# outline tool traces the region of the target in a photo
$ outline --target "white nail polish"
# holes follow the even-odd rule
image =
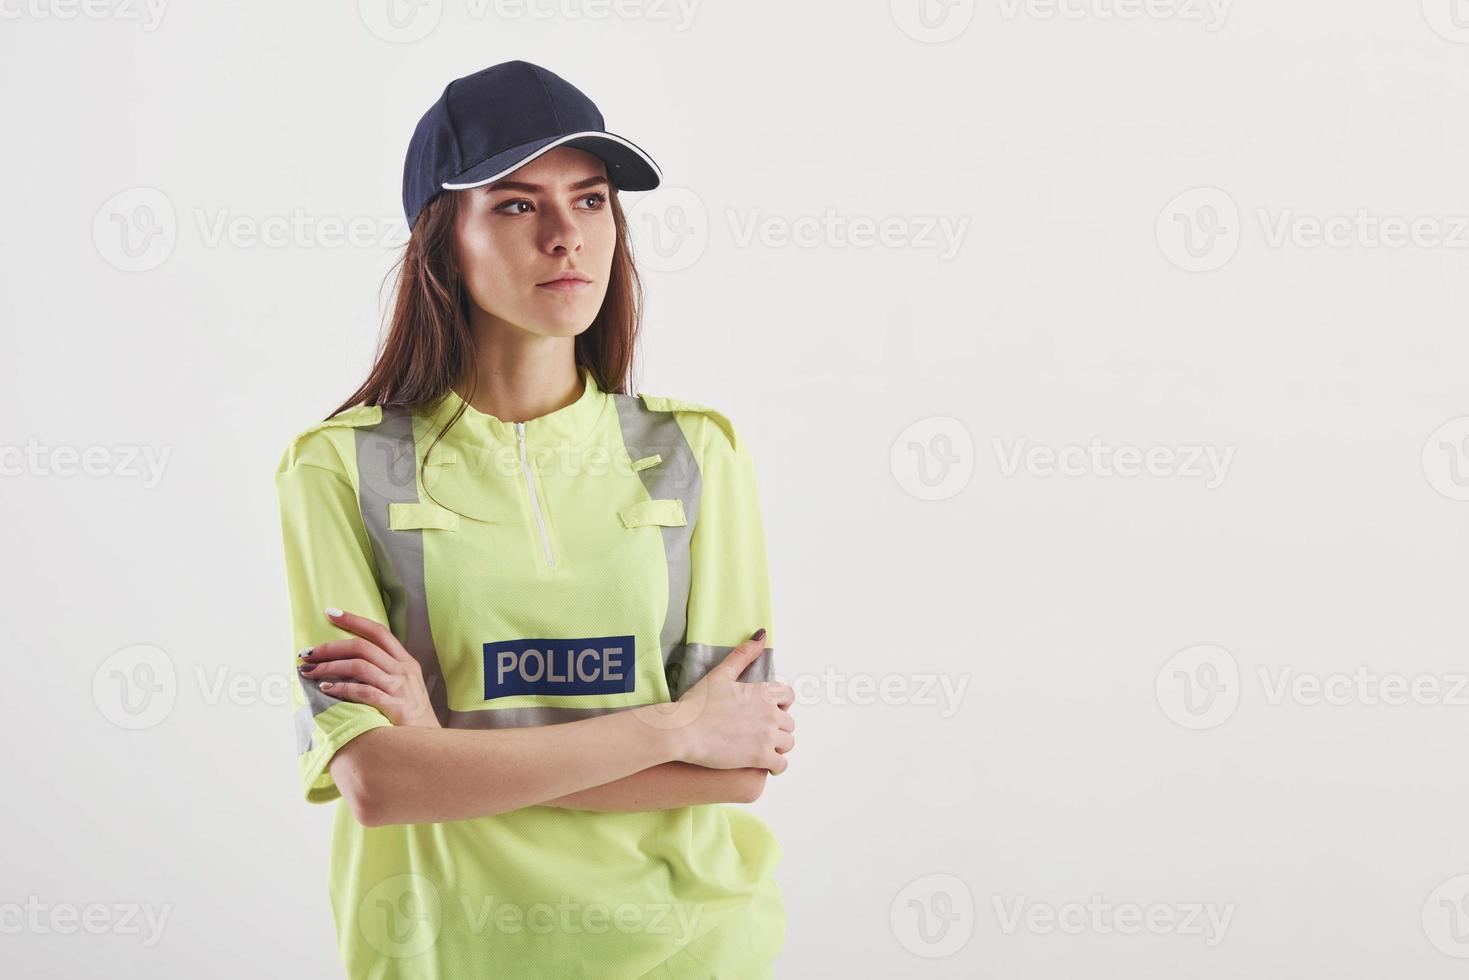
[[[328,616],[334,618],[341,616],[344,610],[332,607],[328,607],[324,610]]]

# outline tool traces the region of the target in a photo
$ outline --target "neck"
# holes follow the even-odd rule
[[[575,361],[574,337],[549,337],[530,335],[520,329],[491,330],[476,330],[476,376],[463,378],[454,388],[459,395],[474,408],[507,422],[527,421],[551,413],[576,401],[584,392],[582,377]]]

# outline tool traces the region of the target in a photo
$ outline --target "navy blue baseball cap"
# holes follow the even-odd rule
[[[609,180],[616,189],[637,191],[657,188],[662,172],[648,154],[626,138],[606,131],[602,114],[585,94],[551,71],[523,60],[500,63],[449,82],[436,102],[420,118],[408,148],[403,176],[403,205],[410,230],[424,206],[443,190],[461,190],[493,182],[556,146],[573,146],[597,156],[606,164]]]

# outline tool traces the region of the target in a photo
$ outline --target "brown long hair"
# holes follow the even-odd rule
[[[431,200],[420,213],[402,254],[392,268],[400,269],[391,320],[368,378],[328,418],[358,404],[413,408],[434,403],[466,374],[471,385],[470,400],[478,375],[469,317],[471,298],[465,288],[454,245],[456,217],[463,191],[444,191]],[[627,223],[615,188],[609,188],[608,200],[616,228],[616,240],[605,301],[591,325],[574,339],[576,369],[586,368],[604,391],[625,393],[641,326],[642,287],[633,259]],[[424,460],[465,410],[462,405],[439,432],[425,454]]]

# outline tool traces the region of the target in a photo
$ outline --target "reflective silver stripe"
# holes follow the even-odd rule
[[[672,689],[679,672],[668,675],[669,667],[683,661],[687,626],[687,611],[691,582],[690,540],[698,518],[702,484],[702,475],[695,456],[673,413],[652,410],[636,395],[612,394],[618,413],[624,444],[630,459],[659,455],[660,463],[636,470],[651,499],[676,498],[682,502],[687,524],[679,526],[660,525],[667,567],[668,603],[659,639],[665,671]],[[678,697],[670,690],[672,701]]]
[[[314,716],[310,702],[297,709],[293,716],[294,726],[296,737],[296,748],[298,756],[307,753],[313,748],[315,731]],[[313,691],[319,693],[314,684],[308,682],[298,674],[303,690],[307,693],[308,699]]]
[[[535,706],[520,708],[490,708],[465,712],[451,712],[451,724],[447,727],[481,729],[495,729],[538,726],[564,723],[625,710],[630,706],[567,707]]]
[[[732,652],[734,647],[692,643],[682,644],[676,661],[667,665],[671,697],[676,700]],[[739,675],[738,680],[745,682],[771,681],[774,646],[765,649]]]
[[[293,670],[306,702],[294,714],[294,727],[296,735],[297,755],[305,754],[314,748],[316,728],[314,718],[336,704],[343,703],[341,699],[330,696],[320,689],[320,682],[304,676],[297,671]]]
[[[420,666],[431,704],[442,726],[448,724],[447,693],[430,626],[424,577],[423,529],[390,530],[389,505],[397,502],[418,503],[417,462],[411,410],[385,407],[381,420],[376,426],[356,428],[357,467],[359,478],[359,507],[376,562],[389,619],[389,628]]]

